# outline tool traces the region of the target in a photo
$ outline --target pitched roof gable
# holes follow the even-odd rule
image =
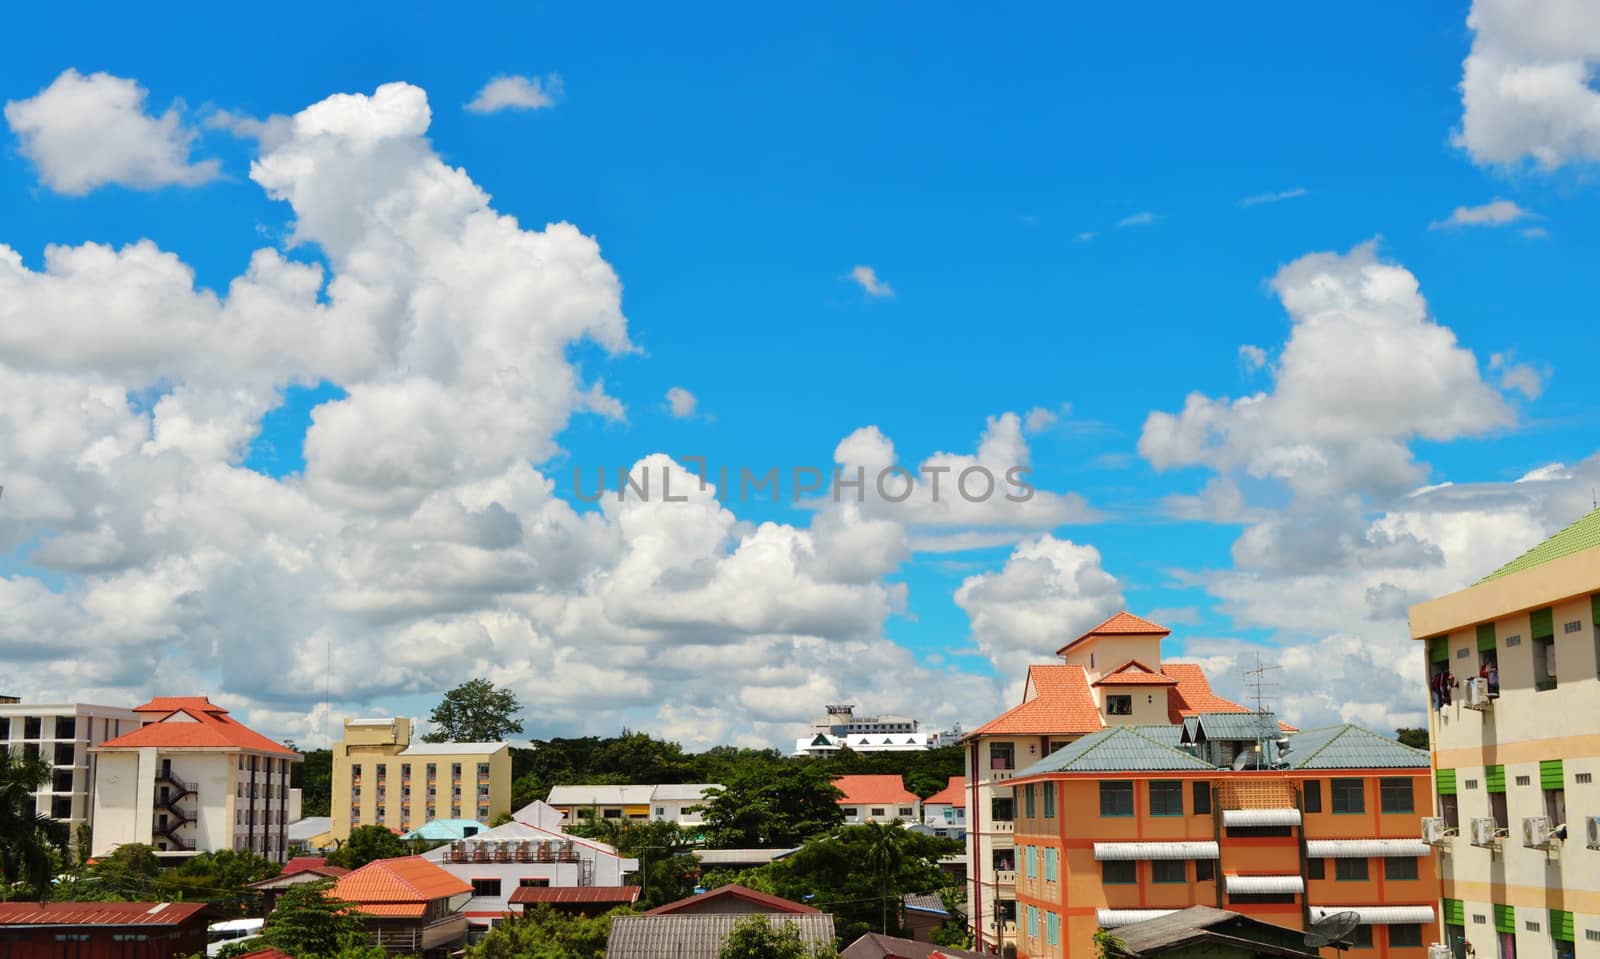
[[[1029,694],[1022,703],[972,731],[968,736],[992,734],[1080,734],[1100,730],[1104,725],[1095,697],[1090,687],[1085,669],[1081,665],[1050,664],[1029,666],[1027,687]]]
[[[470,892],[472,885],[418,855],[373,861],[340,878],[333,887],[335,898],[362,905],[390,903],[426,903],[433,900]]]
[[[787,914],[815,914],[821,911],[807,905],[767,894],[736,884],[727,884],[717,888],[648,910],[644,915],[657,916],[699,912],[719,899],[733,898],[762,907],[763,912]]]
[[[1145,727],[1131,726],[1114,726],[1081,738],[1057,750],[1038,762],[1017,773],[1014,782],[1044,773],[1075,772],[1188,770],[1213,770],[1214,766],[1164,742],[1155,736],[1144,734]],[[1168,731],[1172,727],[1157,727]]]
[[[1079,644],[1093,637],[1118,635],[1165,636],[1170,635],[1170,629],[1132,614],[1123,610],[1057,650],[1058,655],[1063,654]]]
[[[239,749],[299,758],[299,754],[234,720],[225,709],[212,703],[205,697],[159,697],[135,709],[152,720],[138,729],[102,743],[97,749],[150,748]]]
[[[1166,686],[1176,685],[1178,681],[1169,676],[1151,669],[1137,660],[1130,660],[1129,662],[1106,674],[1091,685],[1098,686],[1109,685]]]
[[[883,775],[847,775],[836,778],[832,784],[844,794],[835,802],[842,805],[883,804],[888,805],[919,802],[918,797],[905,788],[902,775],[887,774]]]
[[[965,808],[966,802],[966,779],[962,776],[950,776],[946,787],[923,801],[925,805],[950,805],[956,808]]]
[[[1397,741],[1352,724],[1348,723],[1296,733],[1289,737],[1290,749],[1286,757],[1293,769],[1430,768],[1430,756],[1428,752],[1403,745]]]
[[[1168,689],[1168,705],[1169,721],[1175,724],[1182,722],[1185,717],[1206,713],[1248,712],[1247,708],[1217,695],[1213,692],[1201,666],[1197,664],[1167,662],[1162,665],[1162,672],[1177,681],[1177,685]]]

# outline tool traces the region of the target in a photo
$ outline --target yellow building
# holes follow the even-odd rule
[[[1436,787],[1436,816],[1423,827],[1439,864],[1446,937],[1457,959],[1470,955],[1487,959],[1600,957],[1600,791],[1592,778],[1600,768],[1600,510],[1595,511],[1469,588],[1411,607],[1411,637],[1423,642],[1429,677],[1430,719]]]
[[[332,837],[340,842],[347,839],[353,827],[377,824],[404,833],[435,819],[469,819],[488,824],[511,808],[511,757],[507,743],[411,743],[411,721],[405,718],[347,719],[342,741],[333,746],[331,801]]]

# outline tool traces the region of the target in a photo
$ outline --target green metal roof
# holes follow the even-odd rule
[[[1206,740],[1244,741],[1262,738],[1275,739],[1281,735],[1278,720],[1273,713],[1237,712],[1206,712],[1193,717],[1195,724],[1189,734],[1191,741],[1195,741],[1196,731],[1203,734]],[[1182,729],[1190,729],[1187,721]]]
[[[1408,747],[1394,740],[1351,724],[1339,725],[1301,732],[1290,736],[1290,748],[1284,757],[1293,769],[1411,768],[1427,768],[1430,764],[1428,752]]]
[[[1018,773],[1017,778],[1051,772],[1142,771],[1197,769],[1204,770],[1215,769],[1212,765],[1163,742],[1172,738],[1172,731],[1181,730],[1176,726],[1114,726],[1080,738]]]
[[[1600,546],[1600,509],[1596,509],[1560,531],[1535,547],[1483,578],[1480,583],[1491,581],[1500,577],[1523,571],[1584,550]]]

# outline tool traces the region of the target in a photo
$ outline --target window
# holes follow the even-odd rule
[[[1372,929],[1370,925],[1363,924],[1358,926],[1348,937],[1351,947],[1357,949],[1371,949],[1373,944]]]
[[[1336,879],[1342,881],[1366,881],[1369,877],[1368,860],[1359,858],[1340,858],[1335,860],[1336,865],[1335,872]]]
[[[1534,637],[1532,644],[1535,688],[1538,692],[1557,688],[1556,661],[1553,636]]]
[[[1036,793],[1034,784],[1028,784],[1024,789],[1024,798],[1025,816],[1032,819],[1036,814]]]
[[[1210,783],[1199,781],[1192,783],[1192,805],[1194,814],[1211,814],[1211,808]]]
[[[1364,813],[1363,782],[1360,778],[1338,778],[1330,780],[1331,809],[1334,814],[1357,814]]]
[[[55,769],[52,774],[52,791],[59,793],[72,793],[73,771],[69,768]]]
[[[550,885],[550,878],[523,877],[519,881],[519,887],[526,888],[532,887],[537,888],[544,888]]]
[[[1182,782],[1177,781],[1152,781],[1149,785],[1149,811],[1151,816],[1183,816]]]
[[[608,808],[603,811],[603,819],[622,819],[622,810],[615,808]]]
[[[1137,862],[1130,860],[1108,860],[1103,863],[1103,884],[1137,884]]]
[[[1154,860],[1152,864],[1152,883],[1187,883],[1187,860]]]
[[[41,732],[42,722],[41,717],[24,717],[23,724],[23,739],[36,740],[41,739]]]
[[[1102,817],[1128,817],[1134,815],[1134,788],[1132,782],[1101,781],[1100,786],[1100,813]]]
[[[1195,860],[1195,882],[1215,881],[1215,863],[1211,860]]]
[[[1411,777],[1382,777],[1380,781],[1380,811],[1384,814],[1409,814],[1414,812],[1413,783]]]
[[[1106,695],[1106,714],[1111,715],[1132,715],[1132,695]]]
[[[1053,882],[1059,879],[1058,870],[1059,852],[1054,848],[1045,848],[1045,860],[1044,877],[1046,881]]]
[[[51,817],[63,820],[72,818],[72,797],[59,795],[52,798],[51,805]]]
[[[1319,813],[1323,811],[1322,800],[1322,784],[1320,780],[1307,780],[1304,784],[1304,811],[1308,813]]]
[[[501,895],[502,880],[498,878],[486,879],[473,878],[471,882],[474,896],[485,897],[497,897]]]
[[[61,716],[56,718],[55,723],[54,737],[59,740],[63,739],[70,740],[76,738],[75,725],[75,716]]]
[[[1564,797],[1564,789],[1560,788],[1548,789],[1543,790],[1545,814],[1553,825],[1558,825],[1566,822],[1566,809]]]
[[[897,807],[897,816],[908,819],[913,817],[914,813],[913,807]]]
[[[1051,783],[1044,783],[1041,787],[1043,798],[1043,816],[1047,819],[1053,819],[1055,816],[1055,786]]]
[[[1489,797],[1489,802],[1491,817],[1499,829],[1509,829],[1509,820],[1507,812],[1506,797],[1505,792],[1490,792]]]
[[[1417,858],[1407,857],[1391,857],[1384,860],[1384,879],[1389,880],[1415,880],[1419,878]]]
[[[1457,798],[1456,794],[1441,794],[1438,798],[1439,814],[1447,826],[1459,829],[1460,824]]]
[[[1048,944],[1053,945],[1057,944],[1059,939],[1059,917],[1057,913],[1052,912],[1046,914],[1046,939]]]
[[[885,807],[872,807],[870,810],[870,817],[880,819],[885,817]]]
[[[991,820],[996,821],[1003,821],[1008,822],[1015,819],[1015,800],[1011,797],[993,797],[991,801]]]
[[[1241,893],[1239,894],[1230,894],[1228,898],[1229,903],[1242,905],[1249,904],[1293,904],[1296,898],[1294,893]]]
[[[995,871],[1000,872],[1010,872],[1015,870],[1014,850],[995,850],[992,856],[992,864]]]
[[[1417,947],[1422,945],[1422,933],[1420,924],[1392,924],[1387,927],[1388,935],[1388,944],[1392,947]]]
[[[1030,905],[1027,908],[1027,936],[1036,938],[1038,935],[1038,912],[1037,907]]]
[[[990,770],[1007,771],[1015,769],[1014,744],[1009,742],[997,742],[989,744],[990,760]]]
[[[490,764],[486,763],[479,763],[477,767],[477,774],[480,779],[485,779],[489,777],[490,773]]]
[[[1037,878],[1038,874],[1038,864],[1037,847],[1032,846],[1028,846],[1024,848],[1024,869],[1026,878],[1031,879]]]
[[[1306,861],[1306,878],[1310,879],[1319,880],[1325,879],[1325,860],[1321,858],[1313,858]]]

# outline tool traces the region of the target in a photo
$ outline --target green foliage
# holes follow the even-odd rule
[[[1427,728],[1398,728],[1396,732],[1396,738],[1401,744],[1426,751],[1430,748]]]
[[[302,817],[330,816],[332,780],[332,754],[330,749],[303,750],[304,762],[291,765],[291,786],[302,789]],[[286,745],[301,751],[291,742]]]
[[[973,936],[963,911],[965,907],[965,890],[955,885],[949,885],[939,891],[941,903],[947,914],[945,920],[930,932],[930,937],[935,944],[956,948],[971,949],[973,945]]]
[[[691,841],[697,837],[671,821],[602,820],[581,822],[567,829],[570,833],[603,842],[616,848],[623,856],[636,858],[640,861],[639,883],[642,887],[640,908],[651,908],[689,896],[695,889],[700,873],[700,859],[692,852]]]
[[[496,827],[510,823],[514,821],[514,817],[511,812],[502,812],[494,818],[490,825],[491,828]]]
[[[15,754],[0,748],[0,877],[6,889],[20,882],[40,900],[48,898],[55,864],[53,850],[65,846],[59,835],[60,825],[35,811],[35,800],[32,793],[50,780],[51,768],[48,762],[38,755]]]
[[[712,794],[703,809],[708,848],[778,848],[792,846],[829,832],[842,824],[843,816],[835,801],[842,795],[832,782],[834,775],[825,765],[817,763],[797,763],[735,771],[725,780],[725,788]]]
[[[434,729],[422,738],[426,742],[499,742],[508,734],[522,732],[522,723],[516,717],[522,707],[511,690],[495,686],[490,680],[477,677],[446,692],[442,700],[429,716]]]
[[[347,840],[326,857],[327,865],[355,869],[377,859],[402,857],[413,853],[410,847],[386,827],[373,824],[353,828]]]
[[[323,880],[292,886],[283,891],[273,912],[267,919],[260,942],[300,959],[322,956],[335,956],[347,948],[362,945],[365,940],[365,925],[360,915],[350,911],[350,904],[331,897],[332,880]]]
[[[1126,945],[1114,933],[1106,929],[1098,929],[1093,936],[1097,959],[1112,959],[1123,954]]]
[[[718,959],[822,959],[839,955],[831,943],[810,947],[794,925],[785,921],[771,922],[764,915],[752,915],[737,921],[718,953]]]
[[[621,907],[596,918],[560,912],[542,903],[519,918],[512,919],[492,930],[477,944],[466,949],[467,959],[604,959],[612,920],[615,916],[631,914],[633,910]]]

